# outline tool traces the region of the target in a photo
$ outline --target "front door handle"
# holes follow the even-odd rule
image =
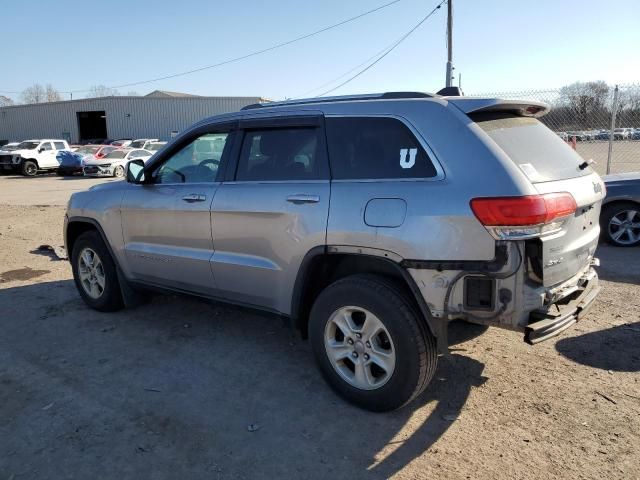
[[[301,194],[289,195],[286,200],[291,203],[298,204],[313,203],[317,203],[320,201],[320,197],[317,195]]]
[[[182,197],[182,200],[189,203],[200,202],[202,202],[206,200],[206,195],[202,194],[190,194]]]

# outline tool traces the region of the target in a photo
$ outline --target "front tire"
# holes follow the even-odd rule
[[[88,231],[79,236],[73,246],[71,258],[74,281],[81,296],[88,306],[99,311],[107,312],[119,310],[123,307],[123,302],[115,264],[100,234],[96,231]]]
[[[397,285],[382,277],[371,275],[354,275],[337,281],[322,291],[313,305],[310,316],[309,336],[316,360],[323,375],[332,388],[347,400],[363,408],[373,411],[387,411],[399,408],[410,402],[424,390],[434,375],[437,364],[437,351],[435,339],[408,298]]]
[[[612,245],[620,247],[631,247],[640,245],[640,205],[629,202],[624,202],[606,206],[603,211],[601,217],[601,227],[605,240]]]
[[[116,166],[113,171],[114,177],[119,178],[123,178],[125,174],[125,171],[123,166]]]
[[[38,167],[37,163],[33,160],[24,160],[22,163],[21,167],[21,171],[24,176],[27,176],[32,177],[37,175],[38,171]]]

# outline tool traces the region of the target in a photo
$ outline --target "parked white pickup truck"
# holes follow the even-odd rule
[[[65,140],[51,139],[42,139],[38,140],[27,140],[20,143],[15,150],[5,152],[0,150],[0,169],[19,172],[26,176],[35,176],[39,171],[54,170],[58,169],[59,163],[56,158],[56,154],[60,151],[65,150],[71,150],[68,144]]]

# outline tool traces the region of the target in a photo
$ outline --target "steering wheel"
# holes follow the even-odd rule
[[[206,159],[204,160],[198,164],[199,167],[203,167],[205,166],[212,165],[216,167],[216,168],[219,167],[220,161],[221,160],[213,159]]]

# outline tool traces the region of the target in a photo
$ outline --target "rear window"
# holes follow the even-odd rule
[[[386,179],[427,178],[436,176],[437,172],[427,154],[417,139],[405,124],[395,118],[373,117],[332,117],[326,119],[326,126],[332,175],[334,179]]]
[[[520,169],[532,183],[538,183],[590,175],[594,171],[589,167],[582,170],[577,167],[585,161],[571,147],[537,119],[529,117],[512,116],[508,114],[481,114],[470,116],[507,155]]]

